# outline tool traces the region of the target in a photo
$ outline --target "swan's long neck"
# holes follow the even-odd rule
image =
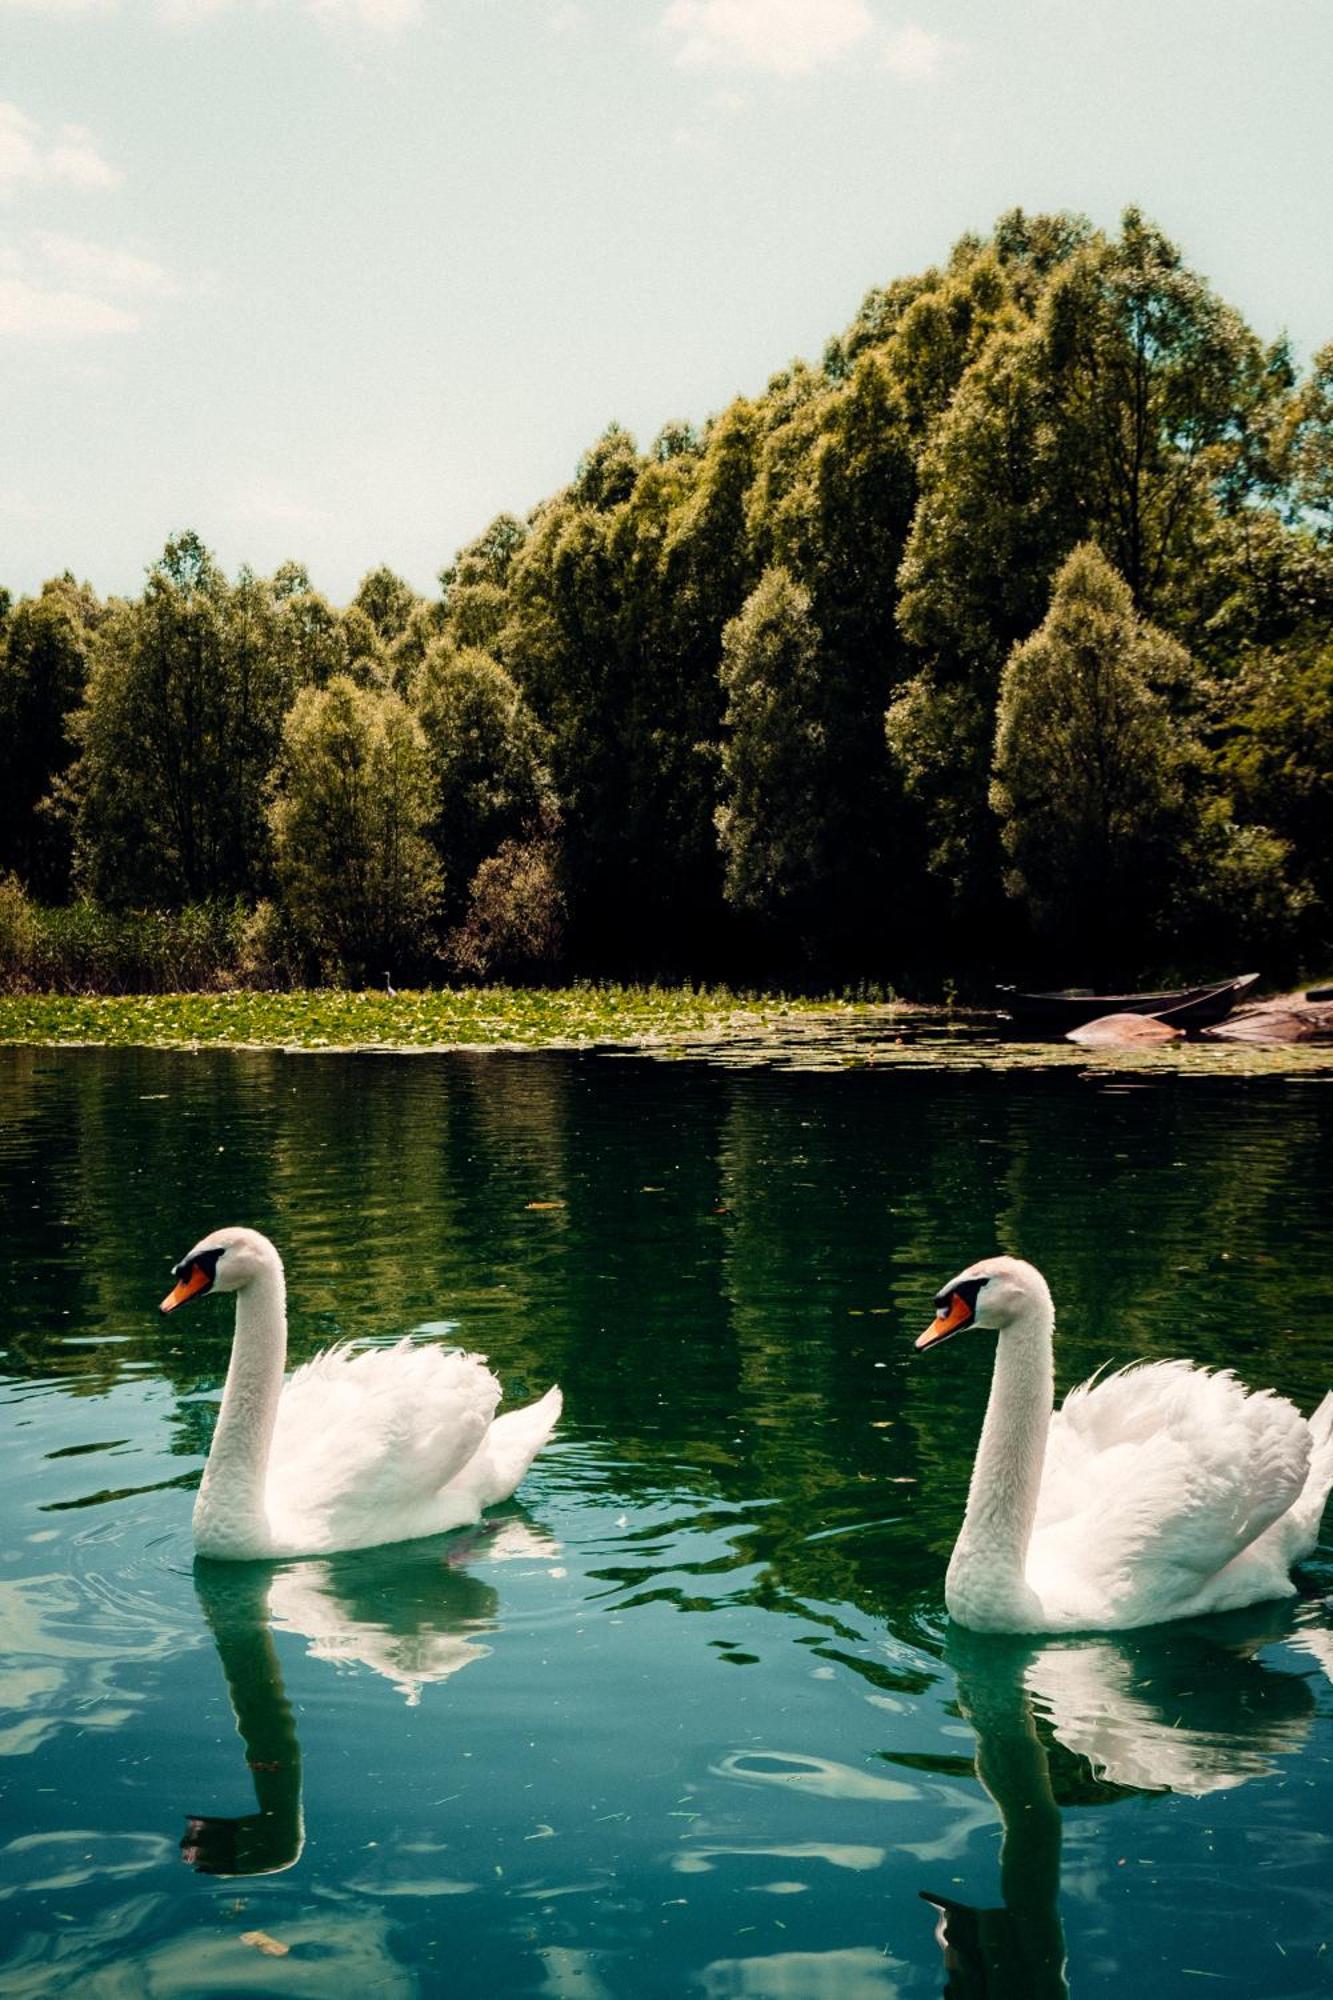
[[[949,1568],[945,1597],[952,1616],[975,1629],[1035,1630],[1032,1619],[1041,1609],[1023,1574],[1040,1491],[1053,1394],[1052,1337],[1055,1313],[1045,1284],[1028,1297],[1024,1310],[999,1335],[988,1407],[972,1475],[965,1518]]]
[[[285,1281],[277,1257],[237,1293],[233,1347],[217,1425],[194,1511],[194,1539],[199,1553],[224,1556],[260,1553],[266,1533],[264,1496],[270,1448],[282,1385],[286,1348]]]

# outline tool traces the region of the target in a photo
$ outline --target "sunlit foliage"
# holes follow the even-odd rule
[[[814,365],[797,359],[704,422],[670,421],[646,449],[613,422],[527,517],[502,512],[443,567],[434,600],[381,564],[342,611],[324,602],[298,563],[229,581],[194,534],[170,542],[138,599],[102,604],[66,577],[19,604],[0,600],[0,865],[45,899],[81,892],[118,909],[244,898],[256,966],[287,967],[299,938],[334,978],[384,959],[397,932],[317,919],[302,848],[333,854],[329,799],[286,832],[265,801],[293,798],[292,740],[279,768],[284,720],[337,687],[344,757],[373,710],[416,747],[423,803],[400,943],[427,964],[564,964],[601,973],[889,978],[932,991],[1051,961],[1068,977],[1227,961],[1241,943],[1280,962],[1315,961],[1333,930],[1326,655],[1333,626],[1333,344],[1301,376],[1284,342],[1264,343],[1157,227],[1130,208],[1113,235],[1072,214],[1002,216],[989,236],[965,235],[941,265],[876,287]],[[1136,726],[1119,733],[1113,841],[1033,773],[1056,756],[1050,713],[1024,689],[1101,685],[1139,688]],[[1088,901],[1109,898],[1115,921],[1089,925]]]

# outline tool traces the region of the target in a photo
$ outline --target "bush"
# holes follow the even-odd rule
[[[559,882],[556,843],[549,834],[525,842],[505,841],[495,855],[481,864],[472,880],[468,916],[446,938],[444,956],[451,969],[468,977],[519,976],[548,971],[558,962],[563,944],[565,905]]]
[[[238,982],[247,917],[240,903],[218,902],[190,905],[179,911],[109,912],[84,899],[61,909],[34,904],[14,876],[0,880],[0,983],[6,990],[75,993],[160,992],[227,988]]]
[[[0,879],[0,982],[6,990],[22,990],[28,982],[27,976],[32,965],[39,932],[38,915],[17,876],[11,873]]]
[[[288,915],[270,900],[264,898],[244,919],[241,929],[237,971],[240,984],[260,990],[289,990],[307,983],[308,964]]]

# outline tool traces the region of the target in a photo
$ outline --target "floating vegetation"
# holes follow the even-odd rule
[[[650,1044],[667,1036],[773,1032],[795,1020],[848,1020],[888,1010],[845,1002],[747,998],[723,989],[705,989],[580,985],[559,990],[491,987],[398,992],[327,990],[78,996],[18,994],[0,996],[0,1044],[278,1047],[300,1052],[330,1049],[394,1050],[567,1047]]]
[[[1063,1041],[1011,1041],[1009,1024],[998,1017],[843,999],[812,1000],[738,995],[728,990],[584,985],[561,989],[471,988],[394,993],[330,990],[73,997],[45,994],[0,996],[0,1044],[277,1049],[293,1054],[331,1052],[390,1053],[574,1048],[751,1066],[838,1070],[850,1068],[1075,1069],[1090,1075],[1280,1076],[1333,1081],[1333,1047],[1307,1044],[1266,1046],[1197,1039],[1157,1045],[1084,1049]]]

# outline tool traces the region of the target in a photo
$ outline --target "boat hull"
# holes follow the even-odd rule
[[[1081,993],[1073,990],[1031,993],[1005,987],[997,989],[1000,1005],[1017,1024],[1061,1034],[1112,1014],[1136,1014],[1150,1016],[1178,1028],[1201,1028],[1222,1021],[1259,981],[1259,974],[1249,974],[1197,987],[1127,995]]]

